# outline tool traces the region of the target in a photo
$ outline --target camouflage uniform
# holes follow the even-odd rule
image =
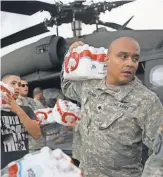
[[[36,139],[34,138],[29,134],[28,137],[29,135],[28,139],[29,137],[28,142],[29,140],[29,151],[31,152],[39,150],[46,145],[45,138],[42,134],[39,138]],[[35,103],[34,99],[28,97],[26,98],[21,96],[20,95],[16,101],[18,105],[23,106],[27,106],[31,107],[33,111],[37,109],[42,109]]]
[[[152,155],[150,156],[145,165],[144,171],[143,172],[142,177],[163,177],[163,125],[162,123],[162,127],[159,128],[157,133],[156,136],[154,143],[154,150]]]
[[[42,102],[39,100],[34,99],[35,104],[37,105],[37,109],[44,109],[48,107],[49,106],[47,106],[45,101],[43,102]],[[43,100],[42,99],[42,101],[43,101]]]
[[[42,134],[40,137],[36,139],[34,138],[33,138],[30,134],[28,138],[29,144],[29,152],[33,152],[39,150],[43,147],[46,146],[46,139]]]
[[[152,148],[154,136],[163,118],[163,113],[159,111],[162,107],[161,103],[155,93],[152,92],[142,85],[136,77],[133,81],[126,85],[118,86],[111,88],[106,85],[105,80],[69,81],[61,78],[61,85],[63,93],[68,97],[81,103],[81,120],[77,123],[74,134],[73,153],[73,157],[78,159],[80,162],[80,168],[83,170],[85,177],[140,177],[143,171],[141,163],[142,147],[142,141],[147,147]],[[61,76],[63,76],[63,71]]]
[[[34,110],[38,109],[38,108],[34,100],[35,99],[33,99],[29,97],[24,97],[19,95],[19,96],[16,101],[18,105],[24,106],[28,106],[32,108],[32,110]]]

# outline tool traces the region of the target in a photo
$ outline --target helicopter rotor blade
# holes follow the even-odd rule
[[[123,24],[122,27],[121,27],[117,30],[126,30],[124,29],[128,27],[126,27],[133,18],[135,16],[133,16]]]
[[[29,38],[45,33],[49,31],[45,25],[45,23],[41,23],[39,24],[38,24],[34,26],[30,27],[16,33],[10,35],[1,39],[1,46],[2,48],[15,43]]]
[[[101,25],[114,29],[119,30],[121,27],[122,29],[122,25],[116,23],[108,22],[103,22],[99,20],[99,25]],[[124,30],[132,30],[132,29],[127,27],[123,27]]]
[[[57,6],[54,4],[49,4],[44,2],[36,1],[1,1],[1,11],[3,11],[13,13],[25,15],[31,15],[41,10],[49,11],[50,12],[54,15],[58,14],[57,13]]]
[[[127,0],[126,1],[124,0],[123,1],[119,1],[111,2],[112,4],[112,6],[109,10],[113,9],[111,8],[116,8],[120,6],[124,5],[128,3],[134,2],[134,0],[129,0],[131,1]]]

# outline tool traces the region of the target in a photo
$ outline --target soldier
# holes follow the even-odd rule
[[[143,142],[147,147],[151,149],[153,144],[154,136],[162,120],[163,120],[162,105],[156,94],[145,87],[141,83],[135,76],[138,66],[140,54],[140,47],[136,40],[128,37],[122,37],[112,42],[108,49],[108,52],[106,58],[107,68],[107,76],[101,80],[96,80],[96,79],[84,81],[70,81],[63,78],[63,70],[61,76],[61,84],[62,90],[65,96],[81,103],[81,120],[76,124],[75,129],[73,149],[74,158],[80,161],[80,167],[83,171],[85,177],[141,177],[143,169],[141,162],[142,144]],[[82,42],[76,42],[70,46],[70,50],[85,43]]]
[[[18,104],[22,106],[28,106],[32,108],[34,110],[38,109],[36,104],[32,98],[28,97],[27,97],[29,90],[29,86],[27,81],[23,79],[21,81],[21,85],[19,91],[19,95],[16,101],[17,103]]]
[[[43,109],[48,107],[45,99],[43,95],[43,91],[40,87],[36,87],[33,91],[33,95],[36,106],[37,104],[38,109]]]
[[[154,149],[153,153],[149,158],[146,163],[145,166],[142,176],[143,177],[163,177],[163,123],[159,129],[158,129],[154,143]]]
[[[26,80],[22,79],[21,78],[21,82],[19,91],[19,95],[16,101],[17,103],[18,104],[22,106],[27,106],[31,107],[31,108],[33,111],[39,109],[41,109],[41,107],[35,103],[34,99],[33,99],[29,97],[27,97],[29,91],[28,82]],[[40,137],[36,139],[37,138],[33,138],[29,133],[28,137],[29,143],[28,142],[29,148],[29,152],[33,152],[39,150],[46,145],[45,137],[44,137],[42,133],[41,133]]]

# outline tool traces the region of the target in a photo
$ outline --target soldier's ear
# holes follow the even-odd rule
[[[109,60],[109,56],[106,56],[105,61],[105,63],[107,63],[111,60]]]

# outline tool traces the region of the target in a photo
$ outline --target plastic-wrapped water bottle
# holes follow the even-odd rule
[[[27,177],[31,176],[40,177],[67,177],[68,175],[71,177],[81,177],[81,171],[70,162],[71,158],[65,154],[59,149],[53,151],[48,148],[49,147],[45,147],[40,150],[40,151],[30,154],[27,155],[23,158],[11,163],[5,168],[2,171],[2,177],[14,176],[15,177]]]
[[[104,47],[101,47],[99,48],[102,53],[104,53],[105,49]]]
[[[104,55],[105,53],[107,56],[108,49],[105,49],[104,51]]]
[[[97,48],[95,48],[91,46],[90,45],[90,49],[89,49],[91,53],[91,58],[92,60],[96,60]]]
[[[58,160],[61,159],[65,159],[70,162],[72,162],[72,160],[69,156],[64,153],[59,149],[54,149],[56,150],[52,152],[52,156],[56,159]]]
[[[66,173],[73,170],[73,168],[71,164],[70,163],[66,163],[66,160],[64,159],[60,159],[57,164],[57,167],[59,171]]]
[[[106,55],[106,51],[104,47],[96,48],[93,47],[86,44],[85,45],[77,47],[76,49],[73,49],[73,52],[77,52],[76,53],[72,55],[69,59],[67,63],[68,66],[66,72],[64,72],[64,77],[65,79],[74,80],[81,80],[98,79],[102,79],[104,74],[102,73],[104,73],[102,67],[103,69],[103,64],[105,60]],[[73,55],[76,55],[79,54],[79,58],[78,56],[75,56],[75,60]]]
[[[76,52],[80,54],[83,49],[83,46],[79,46],[76,48]]]
[[[68,66],[68,70],[70,73],[72,69],[71,68],[71,67],[75,67],[77,63],[77,60],[76,62],[75,58],[70,58],[69,61]]]
[[[12,97],[16,96],[14,94],[14,88],[10,87],[9,85],[5,84],[1,81],[0,82],[0,91],[1,89],[0,100],[2,101],[2,105],[0,106],[4,107],[2,106],[7,104],[5,100],[3,98],[7,96],[8,95],[10,95]]]
[[[92,54],[95,54],[96,52],[96,48],[92,46],[90,46],[89,49]]]
[[[34,157],[33,156],[33,155],[29,153],[30,154],[26,154],[24,157],[24,160],[28,160]]]
[[[65,60],[68,56],[69,58],[69,56],[71,52],[68,50],[65,56]]]
[[[104,52],[105,52],[105,48],[101,47],[98,49],[97,56],[97,60],[101,62],[104,62],[106,55]]]
[[[89,45],[87,44],[83,44],[85,45],[81,46],[83,50],[89,50]]]

